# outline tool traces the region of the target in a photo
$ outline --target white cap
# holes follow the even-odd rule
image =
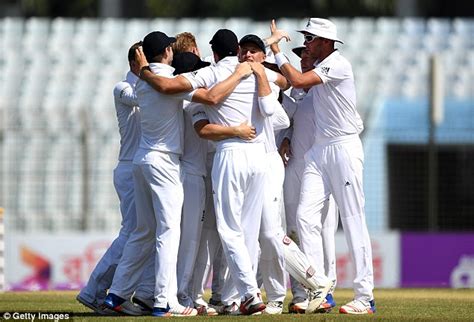
[[[343,43],[337,36],[337,28],[335,24],[329,20],[320,18],[309,18],[309,19],[304,30],[297,30],[298,32],[305,33],[309,33],[318,36],[322,38],[333,40],[337,42]]]

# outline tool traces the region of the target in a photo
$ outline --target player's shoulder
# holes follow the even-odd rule
[[[115,84],[113,91],[114,95],[119,96],[125,91],[129,90],[133,91],[133,88],[131,84],[125,80],[124,80]]]

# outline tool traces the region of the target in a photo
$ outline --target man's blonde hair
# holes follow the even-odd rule
[[[194,35],[188,32],[182,32],[184,33],[177,34],[175,38],[176,38],[176,42],[172,43],[172,47],[174,54],[186,52],[192,52],[192,49],[197,47],[196,39]]]

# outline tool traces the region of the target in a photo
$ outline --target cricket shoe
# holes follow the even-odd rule
[[[255,296],[245,297],[240,306],[240,310],[243,315],[254,315],[261,314],[261,312],[265,310],[266,306],[263,302],[261,298],[261,294],[257,293]]]
[[[161,317],[181,317],[196,316],[197,314],[197,310],[193,308],[189,307],[185,307],[179,304],[174,304],[171,308],[168,304],[166,308],[154,307],[152,312],[152,316]]]
[[[298,314],[303,314],[305,313],[309,303],[308,299],[296,298],[294,298],[292,302],[288,305],[288,309],[289,313]]]
[[[320,286],[315,290],[309,292],[309,301],[308,306],[305,313],[308,314],[315,313],[323,302],[325,300],[326,296],[331,288],[333,284],[332,281],[327,281],[327,283]]]
[[[283,302],[281,301],[269,301],[266,306],[265,311],[264,309],[263,314],[269,314],[271,315],[282,314],[283,308]]]
[[[178,303],[177,303],[170,306],[169,311],[171,314],[171,316],[180,317],[195,316],[199,313],[198,312],[195,308],[191,307],[184,306]]]
[[[199,299],[198,300],[194,302],[194,308],[198,311],[198,315],[209,316],[213,316],[218,315],[218,312],[213,308],[208,305],[209,304],[204,301],[205,300]]]
[[[219,314],[224,314],[224,309],[225,305],[220,301],[214,300],[211,298],[209,301],[208,307],[213,309]]]
[[[153,307],[153,310],[151,315],[157,317],[171,317],[172,315],[170,311],[170,308],[168,304],[165,308],[157,307]]]
[[[97,301],[92,301],[94,302],[89,301],[84,297],[79,294],[76,298],[77,301],[95,312],[96,313],[101,315],[108,316],[119,315],[114,311],[110,309],[103,304],[98,304]]]
[[[113,293],[109,293],[104,301],[104,305],[108,308],[118,313],[123,313],[122,308],[122,306],[127,300]]]
[[[138,316],[149,315],[152,313],[153,307],[153,301],[149,300],[140,299],[136,297],[132,297],[131,300],[123,302],[121,305],[121,312],[132,316]]]
[[[373,300],[366,302],[368,301],[358,300],[354,300],[344,305],[339,309],[339,313],[346,314],[354,314],[358,315],[367,314],[372,314],[376,312],[375,301]]]
[[[239,305],[235,302],[234,302],[230,305],[224,305],[222,310],[222,314],[225,315],[233,315],[231,316],[238,315],[242,315],[242,313],[240,310]]]
[[[319,313],[329,313],[336,305],[336,303],[332,295],[333,294],[328,293],[326,297],[323,301],[323,302],[319,307],[316,312]]]

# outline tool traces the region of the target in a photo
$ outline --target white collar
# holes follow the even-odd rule
[[[149,65],[152,72],[156,74],[157,73],[160,71],[163,71],[167,73],[173,74],[175,68],[167,64],[159,63],[150,63]]]
[[[320,62],[316,62],[314,66],[317,66],[334,58],[336,58],[341,55],[340,54],[338,50],[336,48],[334,51],[323,60]]]
[[[238,62],[238,57],[236,56],[227,56],[217,62],[217,65],[222,64],[220,63],[225,64],[226,64]]]

